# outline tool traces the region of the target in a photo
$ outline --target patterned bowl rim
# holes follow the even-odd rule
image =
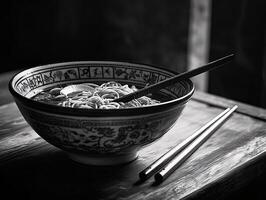
[[[195,89],[193,82],[189,79],[183,80],[189,84],[190,91],[182,97],[172,100],[161,103],[157,105],[153,105],[149,106],[132,108],[112,109],[88,109],[74,108],[62,107],[50,104],[48,104],[32,100],[23,96],[16,91],[13,86],[14,84],[14,79],[19,77],[20,75],[41,69],[46,68],[53,66],[54,67],[58,67],[66,65],[91,64],[114,64],[134,66],[142,67],[150,67],[154,68],[175,74],[179,73],[171,70],[156,66],[148,64],[137,63],[133,62],[128,62],[106,61],[72,61],[70,62],[64,62],[49,64],[23,69],[15,74],[9,81],[9,90],[16,102],[19,101],[24,105],[35,109],[53,113],[58,114],[77,116],[124,116],[144,114],[164,111],[171,108],[185,104],[191,97],[194,93]]]

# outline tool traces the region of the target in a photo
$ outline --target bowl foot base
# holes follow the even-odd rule
[[[106,166],[107,165],[117,165],[127,163],[136,159],[138,156],[137,152],[127,154],[118,156],[99,157],[94,157],[88,156],[72,153],[68,153],[68,154],[70,158],[71,159],[77,162],[88,165]]]

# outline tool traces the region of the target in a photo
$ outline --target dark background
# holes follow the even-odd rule
[[[2,7],[3,13],[2,12],[1,23],[3,28],[1,32],[1,42],[5,51],[3,58],[4,66],[1,67],[1,71],[16,69],[20,67],[25,67],[58,62],[81,60],[113,60],[139,62],[150,64],[170,66],[185,66],[186,55],[189,13],[189,1],[184,0],[180,1],[161,1],[157,0],[153,1],[130,0],[106,1],[100,0],[96,1],[78,0],[79,1],[59,0],[35,1],[17,1],[11,0],[6,7]]]
[[[109,1],[99,0],[95,1],[81,0],[74,1],[66,0],[48,0],[44,1],[22,0],[8,0],[1,4],[0,20],[1,26],[0,36],[1,44],[1,60],[0,73],[26,68],[38,65],[60,62],[83,60],[111,60],[137,62],[162,66],[177,71],[186,71],[188,52],[187,48],[190,4],[189,0],[148,1],[136,0],[132,1],[126,0]],[[266,108],[266,101],[265,94],[266,90],[265,59],[265,4],[263,0],[254,0],[250,1],[238,0],[233,1],[212,1],[209,60],[213,60],[231,53],[236,53],[236,59],[227,67],[210,72],[208,92],[258,106]],[[260,180],[256,180],[250,185],[232,195],[232,199],[265,199],[264,185],[265,175]]]
[[[190,4],[188,0],[149,1],[136,0],[132,1],[126,0],[108,1],[100,0],[96,1],[80,0],[75,1],[67,0],[48,0],[44,1],[22,0],[9,0],[1,5],[1,30],[0,34],[2,51],[0,72],[4,72],[39,65],[60,62],[83,60],[113,60],[146,63],[168,68],[180,72],[186,70],[188,54],[188,37]],[[238,0],[232,1],[226,0],[224,1],[212,1],[209,60],[213,60],[231,53],[236,53],[236,60],[227,67],[210,72],[210,76],[207,91],[211,93],[230,98],[261,107],[266,107],[266,79],[264,63],[265,4],[263,0]]]

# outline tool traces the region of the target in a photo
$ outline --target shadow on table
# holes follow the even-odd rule
[[[132,193],[145,190],[150,183],[146,183],[138,186],[134,185],[137,179],[137,175],[140,168],[143,168],[139,162],[111,167],[89,166],[80,164],[70,160],[64,152],[60,151],[53,151],[39,153],[35,156],[16,158],[15,161],[8,161],[4,163],[0,163],[0,197],[9,197],[5,199],[23,199],[27,200],[36,199],[40,200],[45,199],[90,199],[94,200],[101,199],[117,199],[117,197],[124,197]],[[262,200],[266,199],[266,193],[264,187],[266,173],[263,173],[262,176],[254,180],[249,184],[230,194],[224,194],[217,196],[216,200],[247,199]],[[212,187],[189,198],[198,200],[203,199],[212,199],[214,195],[209,195],[205,193],[214,193],[218,186],[212,189]],[[226,181],[220,184],[226,184]]]
[[[137,171],[129,164],[112,167],[88,166],[77,163],[71,160],[62,152],[57,152],[52,154],[48,153],[28,158],[23,158],[16,161],[9,162],[6,164],[0,164],[0,174],[1,180],[0,187],[9,198],[15,197],[13,198],[19,197],[19,199],[61,199],[65,198],[76,199],[99,199],[109,197],[122,190],[124,190],[132,186],[134,176],[132,174],[136,175]],[[128,180],[126,182],[122,180]]]

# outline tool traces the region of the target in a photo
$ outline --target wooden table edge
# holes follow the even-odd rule
[[[206,93],[200,91],[196,91],[192,97],[192,100],[210,105],[210,106],[219,107],[224,109],[228,107],[232,107],[234,105],[238,105],[238,109],[235,111],[238,113],[258,119],[264,121],[266,121],[266,109],[258,107],[241,102],[235,100],[231,100],[223,97],[212,94]]]

